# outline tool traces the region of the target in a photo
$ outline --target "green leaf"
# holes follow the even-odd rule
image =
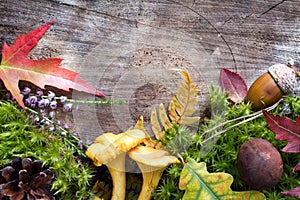
[[[212,199],[229,200],[242,200],[246,199],[251,200],[260,200],[265,199],[265,196],[261,193],[257,191],[252,191],[236,192],[232,191],[230,187],[233,181],[233,177],[229,174],[225,173],[209,173],[207,170],[206,163],[202,162],[198,163],[193,160],[189,160],[185,165],[182,171],[179,182],[179,189],[186,190],[182,200],[191,200],[189,199],[199,200],[203,199],[208,200]]]

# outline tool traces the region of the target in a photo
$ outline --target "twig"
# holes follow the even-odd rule
[[[201,142],[202,144],[216,137],[229,130],[242,124],[252,120],[261,116],[262,114],[262,110],[261,110],[254,113],[247,115],[243,116],[230,120],[224,122],[204,132],[203,135],[207,133],[215,130],[218,128],[222,127],[227,124],[233,122],[237,121],[241,119],[248,118],[247,119],[240,122],[224,129],[220,131],[217,132],[211,136],[207,138],[202,142]],[[281,98],[280,100],[273,105],[265,109],[267,111],[269,111],[275,108],[282,100]],[[249,118],[248,117],[251,117]]]

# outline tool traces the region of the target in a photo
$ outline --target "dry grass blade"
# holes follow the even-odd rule
[[[237,123],[222,130],[217,132],[209,137],[202,141],[202,145],[203,144],[212,139],[231,129],[247,122],[257,118],[263,115],[262,110],[261,110],[254,113],[236,118],[231,120],[229,120],[218,125],[206,131],[202,134],[203,136],[208,133],[214,131],[219,128],[222,127],[227,124],[233,122],[237,121],[241,119],[245,119],[244,120]],[[264,110],[269,111],[275,108],[282,100],[281,98],[278,102]]]

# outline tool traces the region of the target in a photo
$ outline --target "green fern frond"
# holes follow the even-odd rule
[[[197,85],[193,83],[191,78],[186,71],[181,71],[182,76],[183,74],[184,81],[180,82],[180,86],[175,95],[170,102],[168,107],[168,111],[166,111],[163,104],[159,104],[159,111],[157,117],[157,112],[155,108],[152,109],[151,116],[151,122],[152,130],[154,134],[157,139],[161,139],[165,133],[164,130],[168,130],[168,129],[172,128],[173,124],[184,125],[192,125],[201,119],[197,116],[193,116],[197,108],[196,107],[198,100],[198,96],[199,91],[196,89]],[[163,126],[163,131],[162,129]]]

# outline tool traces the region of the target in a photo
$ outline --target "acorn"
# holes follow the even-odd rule
[[[239,150],[238,154],[237,163],[238,171],[243,181],[253,189],[267,189],[271,188],[277,184],[281,178],[283,171],[283,164],[281,156],[277,149],[268,141],[260,138],[255,138],[250,140],[249,140],[242,145]]]
[[[253,83],[250,87],[245,98],[245,102],[251,102],[254,110],[259,110],[268,107],[272,105],[282,98],[283,95],[289,94],[293,93],[297,81],[295,72],[292,68],[287,65],[283,64],[275,64],[270,67],[267,72],[262,75],[257,79]]]

